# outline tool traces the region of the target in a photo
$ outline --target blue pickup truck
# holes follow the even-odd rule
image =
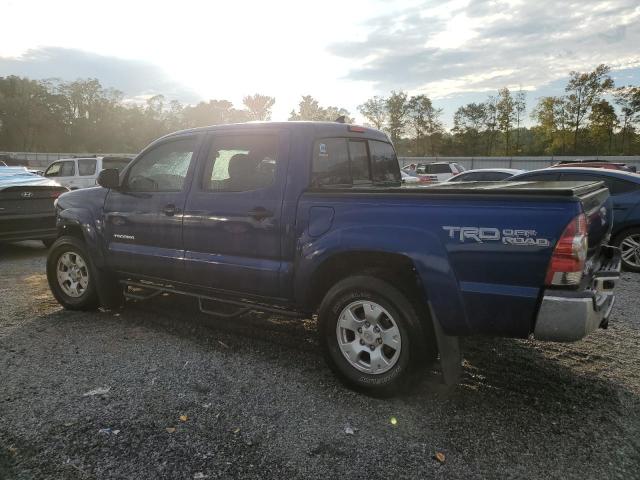
[[[229,319],[252,310],[302,317],[317,314],[320,341],[329,366],[351,386],[373,393],[393,392],[439,355],[445,380],[455,379],[460,367],[459,337],[476,334],[572,342],[607,324],[620,271],[620,251],[607,245],[612,225],[612,210],[608,191],[601,182],[471,182],[425,186],[402,186],[395,150],[384,132],[353,125],[327,122],[289,122],[228,125],[180,131],[153,142],[119,175],[116,170],[102,170],[98,187],[65,193],[56,201],[58,238],[49,251],[46,274],[54,296],[65,308],[86,310],[121,306],[125,297],[142,299],[166,292],[196,297],[201,311]]]

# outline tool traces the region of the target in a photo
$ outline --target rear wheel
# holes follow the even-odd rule
[[[428,356],[427,347],[421,323],[411,302],[396,288],[377,278],[369,276],[353,276],[338,282],[325,296],[319,310],[319,329],[321,344],[328,364],[337,375],[351,387],[373,394],[390,395],[406,385],[416,367],[422,364]]]
[[[56,299],[64,308],[72,310],[96,310],[99,304],[96,285],[96,274],[84,244],[75,237],[65,236],[56,240],[50,249],[47,260],[47,276],[51,291]]]
[[[623,232],[617,236],[614,242],[614,245],[620,248],[623,266],[627,271],[640,272],[640,228],[633,228]]]

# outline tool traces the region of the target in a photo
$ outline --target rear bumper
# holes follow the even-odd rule
[[[534,337],[540,340],[562,342],[573,342],[583,338],[599,327],[606,327],[608,319],[615,302],[614,288],[620,277],[621,262],[619,250],[612,247],[605,247],[607,258],[600,270],[594,273],[590,288],[582,291],[546,290],[537,317],[534,333]]]

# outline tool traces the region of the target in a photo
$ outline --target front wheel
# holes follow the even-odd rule
[[[623,232],[617,236],[613,244],[621,249],[622,265],[626,271],[640,272],[640,228],[633,228]]]
[[[64,236],[55,241],[49,251],[47,262],[47,277],[50,288],[55,298],[64,308],[72,310],[96,310],[99,304],[96,285],[96,274],[85,246],[80,240],[74,237]]]
[[[377,278],[369,276],[353,276],[338,282],[326,295],[321,304],[318,315],[320,339],[326,360],[333,371],[350,386],[368,393],[382,395],[391,395],[407,384],[413,367],[421,364],[428,356],[427,345],[420,320],[410,301],[396,288]]]

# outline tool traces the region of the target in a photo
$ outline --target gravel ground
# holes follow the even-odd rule
[[[0,479],[195,478],[640,478],[640,298],[640,275],[624,273],[610,327],[570,346],[508,339],[466,339],[463,381],[456,387],[443,387],[437,371],[430,372],[409,392],[391,400],[374,399],[350,391],[337,382],[320,357],[313,323],[254,314],[226,322],[199,314],[194,300],[168,296],[133,304],[118,312],[83,313],[63,311],[49,293],[44,272],[45,251],[37,241],[0,246]],[[444,464],[434,458],[437,451],[445,455]],[[85,395],[101,387],[106,394]]]

